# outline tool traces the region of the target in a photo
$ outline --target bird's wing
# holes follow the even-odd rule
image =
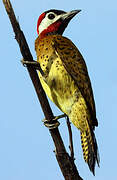
[[[53,40],[53,47],[54,47],[57,54],[61,59],[65,68],[67,71],[72,77],[76,83],[78,87],[81,92],[81,93],[85,100],[88,108],[91,115],[91,124],[93,127],[98,125],[98,123],[96,117],[95,103],[94,100],[93,93],[90,80],[89,77],[86,65],[84,60],[81,54],[77,48],[72,42],[72,41],[62,36],[58,36],[60,35],[56,36],[55,37]]]

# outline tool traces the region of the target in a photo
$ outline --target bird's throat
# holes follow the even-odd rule
[[[56,22],[52,24],[45,29],[40,33],[39,38],[44,38],[46,36],[50,35],[54,35],[59,34],[59,28],[61,24],[61,22],[59,21],[57,22]]]

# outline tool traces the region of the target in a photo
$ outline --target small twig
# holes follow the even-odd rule
[[[68,128],[69,136],[69,146],[71,154],[71,157],[74,162],[75,158],[74,160],[74,154],[73,141],[72,134],[71,125],[68,117],[67,115],[66,120]]]

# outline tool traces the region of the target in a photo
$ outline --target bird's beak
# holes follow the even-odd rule
[[[77,14],[82,10],[73,10],[69,12],[67,12],[61,15],[61,19],[64,21],[69,21]]]
[[[58,33],[62,35],[62,34],[69,23],[72,18],[82,10],[72,10],[74,11],[67,12],[61,13],[63,14],[58,15],[56,21],[60,21],[61,23],[61,24],[58,30]]]

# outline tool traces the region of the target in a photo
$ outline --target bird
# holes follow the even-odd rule
[[[92,87],[87,68],[86,64],[83,57],[78,49],[71,40],[63,36],[63,33],[68,25],[71,19],[82,10],[73,10],[69,12],[66,12],[62,10],[51,9],[51,10],[46,11],[41,14],[38,19],[37,26],[37,32],[38,36],[35,41],[35,49],[37,57],[37,61],[40,65],[42,71],[38,71],[39,78],[41,83],[44,90],[47,95],[64,114],[69,117],[70,121],[80,130],[81,142],[83,152],[83,156],[85,161],[88,165],[91,172],[95,175],[95,166],[97,162],[98,167],[100,162],[99,156],[98,147],[94,131],[96,126],[98,126],[98,122],[96,116],[96,111],[95,104]]]

